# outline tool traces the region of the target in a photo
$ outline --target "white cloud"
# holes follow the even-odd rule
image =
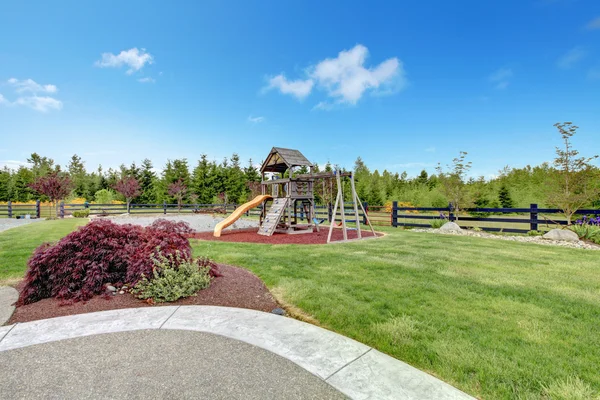
[[[132,48],[132,49],[122,51],[117,55],[110,53],[103,53],[101,56],[101,60],[96,61],[95,65],[102,68],[105,67],[121,67],[125,65],[129,67],[126,74],[131,74],[143,68],[147,64],[151,64],[155,61],[151,54],[147,53],[145,49]]]
[[[59,100],[53,97],[47,96],[38,96],[38,93],[56,93],[59,89],[54,85],[50,84],[42,85],[37,83],[31,79],[21,80],[14,78],[7,79],[7,85],[14,88],[15,94],[21,95],[14,101],[10,101],[0,94],[0,105],[13,106],[25,106],[41,112],[47,112],[51,110],[61,110],[64,104]],[[26,93],[30,93],[30,95],[23,95]]]
[[[490,81],[495,84],[495,88],[501,90],[508,88],[510,78],[514,75],[512,69],[506,68],[500,68],[488,77]]]
[[[314,83],[313,79],[302,80],[288,81],[284,74],[280,74],[276,76],[269,79],[269,83],[265,90],[269,90],[274,88],[279,90],[282,94],[290,94],[301,100],[311,93]]]
[[[585,28],[589,30],[593,30],[600,29],[600,16],[599,16],[590,21],[588,24],[586,24]]]
[[[265,121],[266,119],[266,118],[261,116],[255,117],[249,116],[247,119],[248,122],[253,123],[260,123]]]
[[[562,69],[569,69],[573,67],[587,55],[587,52],[581,46],[577,46],[570,50],[561,57],[559,59],[557,62],[557,66]]]
[[[334,99],[334,103],[323,101],[314,106],[312,110],[330,110],[337,104],[348,104],[355,105],[367,91],[373,94],[381,95],[394,93],[404,88],[407,84],[406,75],[401,61],[396,57],[388,59],[373,67],[364,67],[370,51],[364,46],[359,44],[351,49],[342,51],[334,58],[327,58],[306,69],[304,79],[288,80],[283,73],[270,78],[268,86],[262,90],[278,89],[282,94],[290,94],[302,100],[309,95],[316,86],[324,89],[328,96]]]
[[[59,110],[63,108],[63,103],[60,101],[54,98],[46,96],[31,96],[29,97],[21,97],[16,100],[14,104],[26,106],[38,111],[43,112],[47,112],[52,109]]]
[[[21,161],[17,160],[0,160],[0,169],[6,167],[10,169],[17,169],[21,166],[26,166],[30,165],[26,162]]]
[[[31,79],[22,80],[22,81],[15,78],[10,78],[7,82],[9,86],[15,87],[15,92],[18,93],[30,92],[35,94],[40,92],[45,93],[56,93],[58,90],[56,86],[51,84],[41,85],[37,83]]]
[[[595,80],[600,80],[600,67],[596,68],[593,68],[588,71],[588,79]]]
[[[312,111],[317,110],[329,111],[335,108],[335,104],[329,102],[323,101],[322,101],[318,103],[312,108]]]
[[[341,51],[336,58],[325,59],[317,64],[312,71],[311,75],[321,86],[327,90],[329,96],[335,98],[340,102],[354,104],[361,98],[365,91],[370,90],[376,91],[380,88],[400,90],[406,85],[405,73],[401,61],[397,58],[391,58],[372,68],[365,68],[364,64],[369,54],[368,50],[365,46],[358,44],[353,49]]]
[[[155,83],[155,79],[150,77],[143,77],[145,78],[141,78],[137,79],[138,82],[143,83]]]
[[[425,152],[429,152],[432,153],[436,152],[436,148],[434,147],[429,147],[425,149]]]

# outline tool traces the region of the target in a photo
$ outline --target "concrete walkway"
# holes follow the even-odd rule
[[[7,286],[0,286],[0,326],[5,324],[9,320],[13,313],[15,309],[14,303],[18,300],[19,294],[15,288]]]
[[[28,346],[100,334],[144,330],[176,330],[204,332],[247,343],[289,360],[337,390],[354,399],[471,399],[473,398],[434,377],[353,340],[324,329],[292,319],[252,310],[209,306],[166,306],[164,307],[126,309],[70,316],[0,327],[0,365],[7,366],[7,361],[20,358],[13,351],[23,351]],[[134,367],[128,369],[130,379],[141,379],[143,372]],[[122,348],[125,353],[139,351],[137,346]],[[78,353],[82,363],[89,359],[85,351]],[[38,357],[43,354],[45,345],[37,346]],[[255,363],[254,368],[261,368],[261,363]],[[164,362],[172,362],[168,355]],[[197,374],[203,374],[204,370],[198,370]],[[21,379],[27,379],[27,375],[21,375]],[[197,346],[204,346],[200,340]],[[160,363],[154,368],[161,369]],[[268,364],[265,369],[270,372]],[[119,360],[118,354],[114,362]]]

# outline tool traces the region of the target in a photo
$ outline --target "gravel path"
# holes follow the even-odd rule
[[[182,221],[187,222],[191,228],[198,232],[206,232],[213,231],[216,224],[223,220],[225,218],[213,217],[210,215],[198,214],[196,215],[173,215],[144,217],[138,216],[130,216],[124,215],[122,216],[110,217],[112,222],[120,224],[135,224],[143,226],[148,226],[158,219],[164,219],[175,222]],[[223,231],[234,229],[258,227],[258,221],[242,219],[240,219]]]
[[[4,218],[0,219],[0,232],[6,230],[24,225],[41,221],[45,220],[43,219],[23,219],[7,218]]]
[[[412,232],[424,232],[436,234],[457,235],[469,236],[499,240],[523,242],[539,244],[544,245],[564,247],[593,250],[600,250],[600,246],[582,241],[573,242],[545,239],[540,236],[528,236],[506,235],[495,235],[490,233],[467,230],[463,230],[460,232],[444,232],[439,229],[426,229],[419,228],[408,230]]]

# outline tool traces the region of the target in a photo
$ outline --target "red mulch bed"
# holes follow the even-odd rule
[[[269,312],[279,307],[274,299],[262,281],[257,277],[248,271],[240,268],[219,264],[219,271],[224,275],[214,279],[208,288],[200,291],[197,296],[188,297],[174,302],[157,303],[153,306],[169,305],[212,305],[245,308]],[[102,296],[97,296],[86,302],[79,302],[68,305],[61,305],[61,301],[52,298],[43,300],[30,304],[18,307],[7,324],[30,321],[48,318],[108,310],[152,306],[128,293],[122,295],[118,294],[107,299]]]
[[[212,232],[204,232],[192,234],[190,237],[195,239],[228,242],[242,242],[272,244],[326,244],[329,228],[323,227],[319,232],[295,234],[290,234],[276,233],[271,236],[263,236],[258,234],[256,228],[246,229],[248,230],[223,231],[220,238],[214,237]],[[343,233],[341,229],[333,229],[331,242],[343,240]],[[354,230],[348,230],[348,239],[357,239],[357,232]],[[361,230],[362,237],[373,237],[371,230]],[[377,236],[382,236],[383,234],[377,232]]]

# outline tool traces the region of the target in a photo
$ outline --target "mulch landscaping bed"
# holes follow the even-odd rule
[[[139,299],[128,293],[122,295],[117,294],[108,298],[97,296],[86,302],[79,302],[61,306],[61,300],[51,299],[46,299],[30,304],[18,307],[7,324],[85,313],[117,309],[154,306],[187,305],[212,305],[244,308],[270,312],[279,306],[274,299],[262,281],[257,277],[248,271],[240,268],[219,264],[219,271],[223,276],[214,279],[208,288],[200,291],[197,295],[172,302],[158,303],[151,305]]]
[[[242,230],[228,231],[224,230],[219,238],[214,237],[212,232],[202,232],[193,234],[189,237],[196,239],[213,241],[234,242],[242,242],[272,244],[327,244],[328,227],[323,227],[319,232],[296,234],[290,234],[276,233],[271,236],[262,236],[257,233],[257,228]],[[332,241],[343,241],[343,230],[335,228],[332,233]],[[348,240],[357,239],[357,232],[354,230],[348,230]],[[373,237],[371,230],[361,230],[362,237]],[[383,234],[377,232],[377,236],[382,236]]]

